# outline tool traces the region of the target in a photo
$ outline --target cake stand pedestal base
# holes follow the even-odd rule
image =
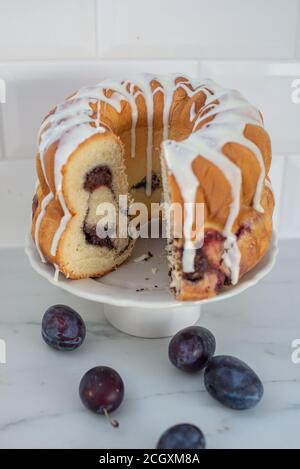
[[[200,305],[186,306],[182,306],[174,308],[155,308],[123,307],[104,304],[104,313],[107,320],[113,327],[127,334],[144,338],[159,338],[172,336],[181,329],[195,324],[200,319]]]

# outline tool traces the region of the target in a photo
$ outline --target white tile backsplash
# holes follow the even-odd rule
[[[271,175],[277,203],[274,219],[281,236],[288,237],[300,236],[297,198],[300,199],[300,157],[287,155],[300,155],[300,102],[292,101],[293,90],[300,99],[300,93],[292,87],[293,82],[300,79],[300,0],[154,0],[150,2],[139,0],[52,0],[46,3],[39,0],[0,0],[0,79],[5,79],[7,84],[7,103],[0,106],[0,207],[15,234],[1,225],[0,241],[21,242],[24,232],[16,234],[18,227],[9,211],[4,208],[4,202],[15,204],[23,213],[31,197],[34,168],[32,159],[36,148],[36,136],[41,120],[51,107],[80,86],[95,83],[106,77],[118,78],[145,71],[161,73],[180,72],[195,76],[210,77],[227,86],[237,88],[263,112],[266,127],[271,136],[274,156]],[[19,191],[13,190],[17,178]],[[27,194],[21,201],[20,194]],[[17,173],[25,175],[18,179]]]
[[[0,60],[48,59],[83,58],[94,57],[96,52],[95,35],[96,28],[94,12],[94,0],[53,0],[49,1],[33,0],[0,0]]]
[[[284,185],[284,190],[282,196],[280,219],[280,233],[282,237],[289,238],[300,237],[300,154],[288,156],[286,164],[287,164]]]
[[[296,44],[298,0],[292,0],[177,0],[156,0],[140,2],[141,0],[98,0],[98,51],[101,56],[117,58],[157,57],[172,58],[179,57],[194,58],[294,58]]]
[[[0,212],[1,216],[0,227],[0,246],[10,246],[23,245],[26,235],[29,231],[30,227],[31,207],[31,203],[34,192],[36,177],[34,160],[27,161],[22,159],[21,161],[0,161]]]
[[[251,58],[282,59],[295,57],[297,46],[297,27],[299,0],[184,0],[152,0],[152,2],[137,0],[53,0],[44,3],[40,0],[0,0],[0,60],[60,59],[93,58],[98,50],[101,57],[114,58],[240,58],[247,59]]]

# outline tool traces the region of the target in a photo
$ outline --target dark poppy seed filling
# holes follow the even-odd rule
[[[111,188],[112,184],[112,173],[110,168],[106,165],[99,165],[94,168],[86,174],[84,185],[84,189],[91,193],[95,190],[102,186],[106,186]]]
[[[157,189],[161,187],[161,180],[160,175],[154,173],[152,176],[151,187],[152,191],[155,191]],[[134,190],[141,189],[145,189],[147,181],[145,176],[143,179],[134,185],[133,184],[132,189],[136,189]]]
[[[35,194],[32,200],[32,218],[33,218],[38,207],[38,199],[36,194]]]
[[[108,235],[104,238],[97,237],[96,226],[89,226],[88,224],[84,223],[83,228],[83,230],[85,237],[87,243],[96,246],[105,247],[109,249],[114,249],[114,246],[112,241],[110,237]]]

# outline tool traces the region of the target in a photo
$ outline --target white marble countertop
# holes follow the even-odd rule
[[[282,241],[280,247],[280,254],[274,271],[257,286],[232,299],[205,306],[200,323],[213,331],[217,340],[217,353],[235,355],[247,362],[260,375],[265,387],[264,399],[256,408],[249,411],[235,411],[222,407],[205,392],[202,374],[191,376],[183,374],[169,364],[167,355],[168,339],[140,339],[127,336],[115,330],[105,322],[100,305],[76,298],[52,286],[32,271],[22,249],[0,249],[0,338],[5,340],[7,349],[7,364],[0,364],[0,448],[154,448],[161,433],[175,423],[190,422],[198,425],[206,435],[208,448],[221,448],[300,447],[299,425],[300,413],[300,364],[294,364],[291,359],[293,339],[300,338],[300,241]],[[126,399],[115,415],[121,423],[119,429],[114,429],[101,417],[92,414],[83,408],[78,396],[78,384],[84,372],[95,365],[110,365],[122,375],[126,389]],[[65,303],[78,310],[86,321],[88,333],[83,347],[72,353],[63,353],[52,350],[42,341],[40,329],[41,318],[46,308],[54,303]]]

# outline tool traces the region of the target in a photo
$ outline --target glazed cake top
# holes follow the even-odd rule
[[[54,171],[55,193],[50,190],[49,194],[44,198],[36,228],[36,243],[39,250],[38,235],[39,227],[47,205],[54,197],[58,197],[64,212],[61,222],[52,242],[51,254],[55,256],[59,241],[71,216],[64,200],[62,192],[62,169],[69,157],[81,143],[96,134],[111,131],[103,117],[103,105],[113,109],[121,115],[124,101],[130,106],[131,118],[131,157],[135,158],[136,127],[140,110],[138,104],[138,97],[142,97],[146,106],[147,128],[147,151],[146,194],[151,195],[154,97],[159,92],[163,97],[162,120],[162,149],[168,170],[175,178],[185,204],[183,266],[184,272],[194,272],[194,241],[191,237],[194,213],[193,207],[199,182],[192,168],[193,161],[200,155],[218,167],[230,185],[232,200],[223,233],[225,240],[223,260],[230,271],[233,285],[238,281],[240,256],[236,237],[232,230],[234,222],[239,213],[242,182],[241,169],[223,153],[224,145],[229,142],[240,144],[250,150],[255,156],[259,165],[260,172],[253,201],[253,209],[263,212],[260,201],[265,182],[265,165],[261,150],[252,141],[245,137],[244,132],[247,125],[263,127],[261,113],[235,90],[225,89],[211,80],[196,81],[178,74],[161,76],[148,74],[144,74],[131,80],[121,81],[105,80],[93,87],[83,88],[71,96],[62,104],[57,106],[44,120],[39,131],[39,156],[45,180],[50,188],[46,169],[45,158],[48,149],[53,143],[57,144],[54,160]],[[175,93],[178,89],[182,90],[191,101],[189,118],[192,129],[188,137],[181,141],[169,140],[170,113]],[[193,98],[199,95],[203,97],[204,105],[197,110]]]

